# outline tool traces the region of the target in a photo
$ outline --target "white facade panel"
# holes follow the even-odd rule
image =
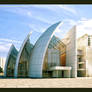
[[[92,47],[87,47],[86,50],[86,58],[87,64],[86,68],[87,72],[88,75],[86,76],[91,76],[92,78]]]
[[[72,68],[71,77],[77,77],[77,53],[76,40],[76,26],[74,26],[67,34],[65,38],[66,40],[67,38],[66,43],[66,66],[71,66]]]

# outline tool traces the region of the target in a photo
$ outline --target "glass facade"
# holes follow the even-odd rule
[[[29,61],[31,53],[33,46],[34,45],[30,44],[29,38],[25,45],[23,49],[19,60],[18,71],[18,77],[28,77],[28,70],[29,66],[27,65],[29,65]]]
[[[15,67],[16,59],[18,52],[15,47],[13,47],[10,53],[10,55],[8,59],[8,62],[6,72],[6,76],[11,77],[15,76],[14,75],[14,71]]]
[[[52,71],[49,71],[49,68],[55,66],[61,66],[65,65],[65,56],[62,55],[65,55],[66,51],[65,53],[65,49],[66,49],[64,44],[60,39],[55,36],[53,36],[48,46],[48,49],[47,49],[44,61],[43,68],[43,77],[52,77]]]

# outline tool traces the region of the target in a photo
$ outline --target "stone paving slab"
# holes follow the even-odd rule
[[[0,78],[0,88],[92,88],[92,77],[87,77],[89,78],[85,77],[86,78],[82,77],[80,78],[60,78],[46,79],[28,79],[30,78],[26,79],[22,79],[24,78],[18,79],[20,78],[16,79],[7,79],[9,78],[5,79]]]

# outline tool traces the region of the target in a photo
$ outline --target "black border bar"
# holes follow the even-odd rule
[[[0,4],[92,4],[92,0],[0,0]]]

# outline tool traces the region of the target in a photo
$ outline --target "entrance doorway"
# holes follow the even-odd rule
[[[64,71],[61,71],[61,77],[64,78]]]

